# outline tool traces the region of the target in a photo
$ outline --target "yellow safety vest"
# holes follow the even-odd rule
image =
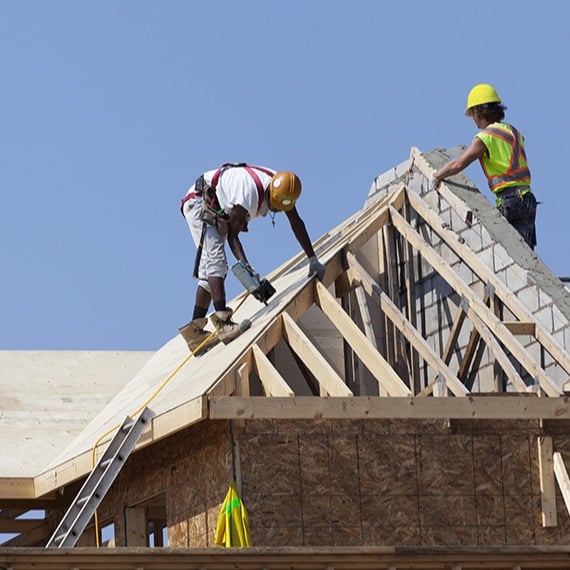
[[[487,178],[490,190],[496,193],[508,187],[515,186],[527,186],[529,190],[523,190],[523,194],[530,190],[531,177],[527,162],[524,145],[524,138],[513,126],[506,123],[497,122],[490,125],[475,136],[482,141],[487,150],[480,159],[480,163]]]

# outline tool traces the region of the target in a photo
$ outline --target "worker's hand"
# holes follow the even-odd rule
[[[318,258],[315,256],[310,256],[309,259],[309,278],[316,274],[318,281],[322,281],[323,278],[326,271],[326,266],[319,262]]]
[[[435,175],[435,171],[433,171],[430,177],[428,184],[428,189],[431,191],[436,190],[439,186],[441,182],[441,180],[437,179]]]
[[[261,281],[261,277],[259,273],[254,269],[248,261],[243,260],[246,266],[248,272],[256,279],[260,282]]]

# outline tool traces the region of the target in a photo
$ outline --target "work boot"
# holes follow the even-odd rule
[[[186,325],[180,328],[179,331],[187,343],[189,350],[193,351],[207,339],[212,333],[205,330],[204,329],[208,321],[206,317],[202,318],[198,318],[193,320]],[[214,340],[214,336],[212,336],[212,340]]]
[[[216,312],[209,317],[216,330],[218,339],[227,344],[241,334],[240,325],[232,321],[231,318],[233,311],[229,308],[224,309],[226,310]]]

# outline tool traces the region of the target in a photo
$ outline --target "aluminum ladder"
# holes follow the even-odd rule
[[[73,547],[78,540],[132,451],[154,415],[153,411],[146,406],[136,419],[127,417],[112,439],[104,453],[86,480],[58,526],[47,543],[45,547]]]

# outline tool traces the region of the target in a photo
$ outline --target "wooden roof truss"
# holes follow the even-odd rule
[[[280,371],[272,364],[270,352],[282,339],[319,385],[318,395],[339,397],[366,396],[416,397],[443,396],[465,397],[474,393],[472,386],[482,348],[487,347],[492,354],[496,370],[493,386],[485,385],[485,392],[501,393],[507,385],[510,392],[553,397],[564,395],[562,389],[547,373],[544,367],[545,360],[570,375],[570,359],[567,353],[508,288],[443,222],[423,201],[421,197],[403,187],[387,196],[347,231],[346,244],[330,257],[324,283],[310,281],[259,336],[256,341],[220,380],[209,394],[213,398],[223,395],[250,395],[248,379],[249,372],[255,374],[261,384],[263,395],[269,397],[294,397],[298,395],[285,379],[286,371]],[[361,393],[335,370],[300,321],[311,306],[316,306],[334,326],[352,355],[377,381],[377,393]],[[456,314],[439,351],[422,334],[421,312],[417,311],[415,270],[426,263],[451,289],[445,300]],[[428,243],[426,228],[438,237],[474,276],[470,284]],[[370,271],[370,256],[360,250],[374,237],[381,245],[379,271]],[[470,330],[466,347],[457,347],[459,336],[468,326]],[[539,350],[528,351],[529,336]],[[382,324],[382,332],[375,331],[373,322]]]

